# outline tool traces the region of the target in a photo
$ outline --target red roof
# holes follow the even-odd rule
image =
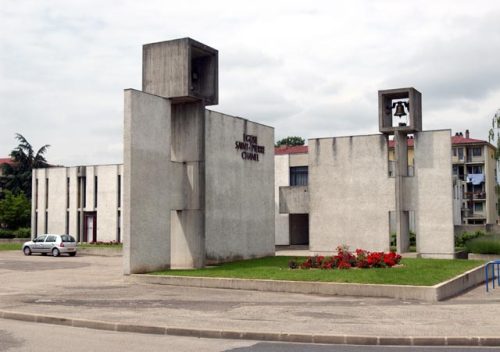
[[[452,141],[452,144],[470,144],[474,143],[475,144],[479,143],[484,144],[482,143],[487,143],[486,141],[475,139],[470,138],[466,138],[463,136],[453,136],[451,137]]]
[[[463,136],[453,136],[452,135],[451,140],[452,145],[467,144],[484,144],[489,143],[483,140],[474,139],[470,138],[466,138]],[[413,148],[414,144],[414,139],[410,138],[412,139],[408,139],[408,146]],[[389,148],[394,148],[395,144],[394,140],[390,140],[389,143]]]
[[[308,153],[308,146],[303,145],[301,146],[285,146],[275,147],[275,155],[294,154]]]
[[[10,165],[14,164],[14,162],[10,157],[8,158],[0,158],[0,165],[3,164],[12,164]]]

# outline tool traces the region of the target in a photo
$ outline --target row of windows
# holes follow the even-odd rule
[[[478,157],[482,156],[482,147],[473,147],[471,148],[467,148],[467,153],[469,156]],[[458,157],[459,160],[464,160],[464,148],[462,147],[454,147],[453,149],[452,147],[453,155],[454,157]]]
[[[87,184],[87,180],[85,176],[81,177],[78,177],[77,188],[77,203],[79,208],[85,208],[87,205],[86,193]],[[98,176],[94,176],[94,205],[93,203],[94,208],[98,208]],[[117,199],[118,207],[121,207],[121,175],[117,175]],[[66,179],[66,208],[70,208],[70,179],[68,176]],[[48,209],[49,205],[49,180],[47,177],[45,180],[45,209]],[[35,181],[35,209],[38,209],[39,179],[38,181],[38,177]]]

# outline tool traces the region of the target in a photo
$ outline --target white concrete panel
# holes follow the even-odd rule
[[[417,203],[416,216],[417,250],[422,257],[447,258],[453,258],[454,248],[453,207],[451,156],[451,131],[447,130],[419,132],[415,134],[415,173],[417,181]]]
[[[242,119],[207,110],[206,115],[205,172],[206,196],[205,200],[206,222],[206,246],[207,262],[224,261],[241,258],[259,257],[274,254],[274,227],[275,223],[274,212],[274,132],[273,128]],[[236,142],[243,141],[243,134],[257,136],[257,144],[264,147],[264,153],[258,153],[258,161],[242,159],[242,150],[236,149]]]
[[[288,153],[283,155],[275,155],[275,237],[276,245],[290,245],[289,214],[279,214],[279,186],[289,186],[289,157]]]
[[[117,241],[117,228],[118,188],[118,165],[102,165],[100,166],[95,166],[96,176],[98,177],[97,198],[98,201],[96,211],[97,209],[97,241]]]
[[[171,105],[168,99],[163,98],[134,90],[125,90],[124,154],[123,195],[123,214],[124,270],[125,274],[149,272],[168,268],[170,264],[170,212],[171,206],[168,195],[170,186],[169,173],[171,166],[171,128]]]
[[[65,233],[66,225],[65,227],[66,208],[66,168],[62,167],[58,168],[46,168],[46,177],[49,181],[48,186],[49,191],[48,196],[48,233],[53,233],[60,234]],[[47,187],[46,183],[45,187]]]
[[[389,250],[389,210],[394,210],[395,196],[394,178],[388,178],[388,149],[386,137],[382,135],[370,135],[368,136],[359,136],[317,139],[309,140],[309,157],[310,235],[310,251],[325,253],[332,252],[340,245],[347,245],[353,250],[360,248],[372,251]]]

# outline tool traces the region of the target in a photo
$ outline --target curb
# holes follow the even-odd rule
[[[125,282],[135,283],[194,287],[278,292],[308,294],[372,297],[382,297],[433,302],[441,301],[457,295],[466,290],[484,282],[484,264],[450,279],[432,286],[394,285],[324,282],[314,282],[279,280],[249,279],[214,277],[199,277],[167,275],[133,274],[125,276]]]
[[[349,335],[321,335],[286,333],[259,332],[228,330],[218,330],[153,326],[135,324],[117,323],[102,321],[68,318],[53,316],[5,311],[0,310],[0,318],[21,321],[59,325],[73,327],[122,332],[190,337],[265,341],[322,344],[353,345],[414,346],[500,346],[500,337],[449,337],[445,336],[427,337],[396,337]]]

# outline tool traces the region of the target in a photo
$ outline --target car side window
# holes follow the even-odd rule
[[[34,241],[35,242],[44,242],[44,241],[47,236],[39,236],[41,237],[37,237]]]
[[[47,236],[46,240],[44,241],[47,242],[56,242],[56,236]]]

